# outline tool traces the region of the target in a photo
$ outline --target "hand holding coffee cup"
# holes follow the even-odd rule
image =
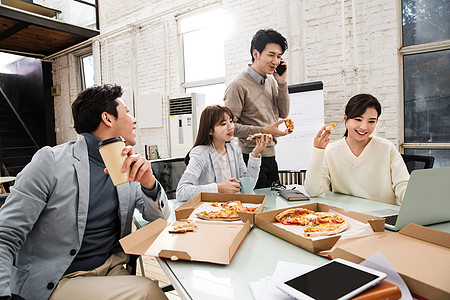
[[[217,184],[218,192],[221,193],[225,193],[232,194],[237,192],[240,191],[240,184],[236,178],[234,177],[227,179],[222,182]]]
[[[130,173],[129,168],[123,172],[123,165],[128,156],[123,154],[123,151],[125,147],[125,140],[121,137],[113,137],[100,142],[98,145],[98,149],[104,162],[110,176],[115,186],[128,182]]]
[[[151,163],[139,154],[133,154],[133,148],[129,146],[123,150],[123,154],[128,156],[123,165],[122,171],[124,172],[129,169],[129,181],[135,181],[140,182],[141,186],[147,189],[151,190],[155,187],[156,179],[153,174],[151,167]]]
[[[151,164],[139,154],[133,154],[133,149],[129,146],[125,147],[125,140],[121,137],[114,137],[100,142],[98,148],[106,167],[106,171],[110,176],[115,186],[131,181],[139,181],[143,187],[150,190],[154,188],[156,181],[151,169]]]
[[[241,189],[241,193],[244,194],[252,194],[254,189],[255,182],[255,178],[249,177],[244,177],[240,178]]]

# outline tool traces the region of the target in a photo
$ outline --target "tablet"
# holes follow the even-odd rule
[[[386,274],[342,259],[335,259],[311,271],[290,280],[277,284],[277,287],[289,295],[298,299],[350,299],[363,291],[375,285],[386,277]]]

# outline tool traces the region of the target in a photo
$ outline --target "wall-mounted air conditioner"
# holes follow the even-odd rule
[[[185,156],[192,147],[197,135],[199,121],[200,119],[200,115],[205,106],[205,98],[203,94],[191,93],[175,97],[169,97],[169,115],[170,145],[170,156],[173,157]]]

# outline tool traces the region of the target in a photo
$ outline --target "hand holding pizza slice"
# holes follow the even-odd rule
[[[294,129],[294,123],[292,119],[288,118],[287,117],[284,121],[286,126],[289,133],[292,133]]]
[[[329,125],[325,128],[326,131],[330,131],[337,126],[337,124],[333,123]]]
[[[247,137],[247,140],[252,140],[257,138],[261,138],[265,136],[269,136],[267,137],[271,140],[269,141],[273,140],[273,138],[272,134],[254,133],[256,134],[252,134]]]

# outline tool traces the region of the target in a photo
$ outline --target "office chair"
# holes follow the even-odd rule
[[[431,156],[410,155],[406,154],[402,154],[402,157],[407,167],[408,171],[411,175],[412,170],[423,169],[433,168],[435,158]]]
[[[137,262],[138,258],[140,258],[141,270],[143,276],[145,276],[145,273],[143,268],[143,264],[141,256],[137,255],[129,254],[130,259],[128,263],[126,264],[126,268],[130,274],[131,275],[136,275],[137,267]]]

